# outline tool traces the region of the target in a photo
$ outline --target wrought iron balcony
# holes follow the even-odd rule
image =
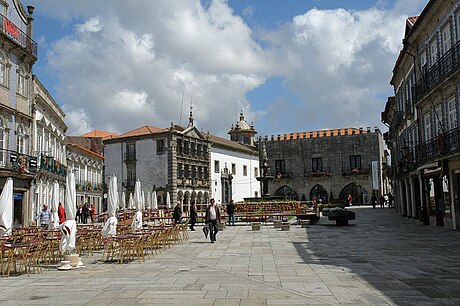
[[[4,16],[5,15],[0,14],[0,28],[2,33],[24,49],[31,53],[37,59],[37,43],[25,33],[17,26],[11,21]]]
[[[413,87],[414,99],[414,104],[418,103],[422,99],[432,90],[439,84],[459,70],[460,64],[460,40],[434,64],[416,83]]]
[[[0,169],[14,171],[12,172],[17,172],[20,174],[35,174],[37,170],[37,158],[35,157],[9,150],[1,149],[0,152]]]
[[[56,160],[52,157],[46,156],[45,154],[41,154],[40,163],[40,170],[46,171],[55,174],[65,177],[67,173],[67,167],[59,162],[60,161]]]
[[[417,146],[415,154],[416,160],[417,163],[421,163],[431,159],[454,153],[458,153],[460,150],[460,128],[457,128],[441,134],[436,137]]]

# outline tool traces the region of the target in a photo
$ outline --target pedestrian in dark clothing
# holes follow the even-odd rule
[[[82,223],[83,219],[83,209],[82,205],[81,205],[77,207],[76,214],[76,222],[81,223]]]
[[[380,208],[382,209],[384,208],[385,200],[384,196],[382,194],[379,199]]]
[[[191,231],[195,231],[194,226],[195,226],[198,215],[197,212],[195,201],[192,201],[190,209],[190,229]]]
[[[372,205],[375,210],[375,208],[377,202],[377,198],[375,194],[373,194],[371,198]]]
[[[226,208],[228,217],[228,222],[229,226],[232,225],[234,226],[235,224],[235,217],[234,215],[236,206],[235,205],[233,200],[231,200],[230,203],[228,203]]]
[[[90,211],[87,203],[85,203],[85,206],[84,204],[82,212],[83,216],[83,223],[86,224],[87,224],[88,220],[88,218],[90,215]]]
[[[180,224],[181,222],[182,216],[182,212],[179,201],[175,206],[173,214],[173,218],[174,224]]]
[[[205,217],[205,221],[206,223],[209,227],[209,231],[211,243],[214,243],[216,240],[216,236],[218,232],[217,225],[217,223],[220,223],[220,213],[219,209],[216,205],[214,199],[210,199],[210,206],[207,208]]]
[[[393,201],[394,199],[392,193],[389,193],[388,196],[388,204],[389,208],[392,208],[393,206]]]

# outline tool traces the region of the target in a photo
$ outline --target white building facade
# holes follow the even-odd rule
[[[63,203],[67,170],[65,138],[65,133],[68,127],[64,122],[65,115],[59,106],[40,82],[36,76],[33,76],[34,96],[34,115],[33,128],[34,132],[33,137],[34,156],[37,156],[37,173],[31,187],[33,196],[32,209],[34,213],[31,215],[32,221],[39,212],[44,204],[50,205],[52,197],[53,185],[55,181],[59,183],[60,191],[60,201]]]

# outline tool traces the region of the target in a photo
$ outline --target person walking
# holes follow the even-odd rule
[[[351,193],[349,193],[348,198],[347,198],[349,206],[352,206],[353,197],[352,197]]]
[[[174,224],[179,224],[181,223],[182,215],[182,211],[180,205],[180,203],[178,202],[175,207],[173,213],[173,220]]]
[[[382,195],[381,194],[379,200],[380,208],[382,209],[384,208],[385,200],[384,196]]]
[[[86,224],[87,224],[89,215],[90,215],[89,206],[88,208],[88,203],[85,203],[83,207],[82,213],[83,215],[83,223]]]
[[[195,201],[193,201],[191,202],[190,213],[190,229],[191,231],[195,231],[194,227],[196,223],[198,215]]]
[[[235,217],[234,215],[236,206],[235,205],[233,200],[231,200],[230,203],[228,203],[226,207],[228,218],[228,223],[229,227],[230,225],[235,226]]]
[[[77,207],[76,214],[76,222],[81,223],[82,223],[83,217],[83,208],[81,204]]]
[[[95,210],[94,205],[91,205],[90,214],[91,219],[91,223],[94,224]]]
[[[66,219],[65,210],[61,202],[59,202],[58,210],[59,224],[60,224],[64,223]]]
[[[216,240],[216,236],[218,232],[217,225],[218,221],[220,224],[220,212],[218,207],[217,207],[214,199],[210,199],[210,206],[207,208],[205,217],[205,221],[206,223],[209,227],[209,232],[211,243],[214,243]]]
[[[373,194],[371,198],[372,205],[375,210],[375,208],[377,202],[377,198],[375,194]]]
[[[48,211],[48,207],[45,203],[42,210],[38,216],[37,219],[39,218],[41,227],[49,227],[51,218],[51,213],[49,209]]]

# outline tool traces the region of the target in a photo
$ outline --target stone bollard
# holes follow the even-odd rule
[[[288,222],[282,222],[281,225],[281,230],[284,231],[290,231],[290,223]]]
[[[260,231],[261,225],[261,223],[259,222],[253,222],[251,223],[252,229],[252,231]]]
[[[274,228],[281,228],[281,222],[283,221],[279,220],[274,220],[273,222]]]

